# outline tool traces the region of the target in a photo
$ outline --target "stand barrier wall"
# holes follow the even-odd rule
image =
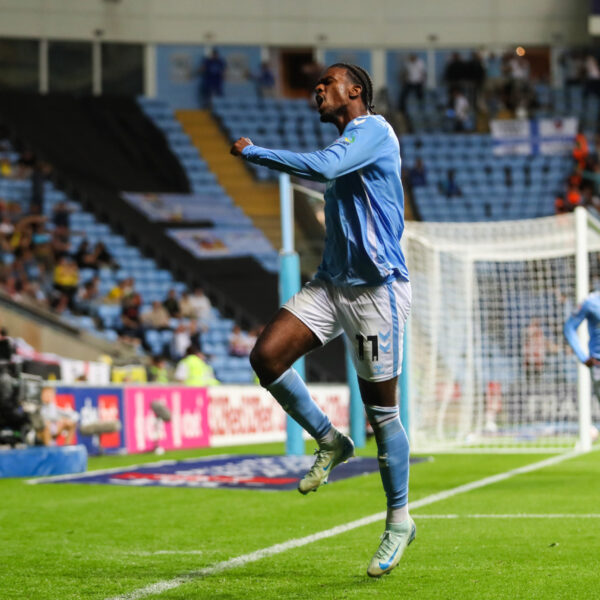
[[[158,446],[167,450],[286,441],[285,413],[271,395],[265,390],[256,386],[221,386],[203,388],[163,385],[134,385],[93,387],[84,385],[56,386],[56,401],[58,405],[77,411],[80,424],[117,420],[121,422],[121,432],[84,437],[78,430],[76,443],[85,444],[89,454],[110,453],[138,453],[152,451]],[[308,385],[315,402],[330,416],[333,425],[345,432],[349,432],[349,388],[345,385]],[[150,406],[152,401],[162,401],[171,412],[171,421],[165,422],[157,419]],[[56,442],[62,445],[63,439]]]

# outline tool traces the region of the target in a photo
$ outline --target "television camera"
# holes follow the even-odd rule
[[[43,382],[41,377],[21,372],[21,364],[13,360],[14,348],[12,340],[8,337],[0,338],[0,445],[7,445],[14,446],[20,444],[34,445],[36,440],[36,431],[43,429],[44,425],[41,413],[41,393]]]

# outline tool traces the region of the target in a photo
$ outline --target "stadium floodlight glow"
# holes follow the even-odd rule
[[[591,404],[590,369],[578,365],[563,336],[564,321],[600,279],[600,222],[581,207],[573,214],[519,221],[472,223],[408,222],[403,239],[412,285],[413,298],[410,320],[409,362],[411,447],[416,451],[448,450],[471,451],[561,451],[576,447],[584,452],[591,447],[592,417],[600,421],[600,403]],[[578,331],[586,336],[584,325]]]

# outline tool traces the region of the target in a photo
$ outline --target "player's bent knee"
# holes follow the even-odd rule
[[[250,364],[257,375],[262,385],[268,385],[283,373],[289,366],[284,364],[280,357],[272,346],[259,341],[254,347],[250,354]]]

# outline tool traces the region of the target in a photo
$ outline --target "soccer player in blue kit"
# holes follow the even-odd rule
[[[598,372],[600,369],[600,292],[596,291],[589,294],[584,301],[565,323],[564,328],[564,334],[568,342],[579,360],[591,369],[592,378],[594,389],[594,393],[600,401],[600,375]],[[577,329],[585,319],[587,319],[589,335],[589,343],[587,352],[581,345],[577,335]]]
[[[375,434],[380,471],[388,507],[384,534],[367,570],[369,576],[378,577],[392,570],[416,535],[416,527],[408,511],[409,443],[400,421],[397,399],[397,378],[401,369],[404,326],[409,312],[411,296],[409,278],[400,242],[404,227],[404,196],[401,181],[399,143],[394,131],[382,116],[373,113],[373,87],[369,73],[356,65],[337,63],[326,69],[315,88],[315,97],[321,121],[334,123],[341,136],[325,149],[310,153],[297,153],[254,146],[249,138],[238,138],[230,152],[248,161],[304,178],[326,183],[325,200],[326,238],[323,258],[314,279],[284,305],[263,330],[251,354],[251,363],[261,383],[281,405],[318,443],[315,463],[298,485],[304,495],[326,483],[331,470],[354,455],[354,445],[351,439],[337,430],[312,399],[304,382],[292,366],[297,359],[345,332],[352,345],[352,355],[367,416]]]

